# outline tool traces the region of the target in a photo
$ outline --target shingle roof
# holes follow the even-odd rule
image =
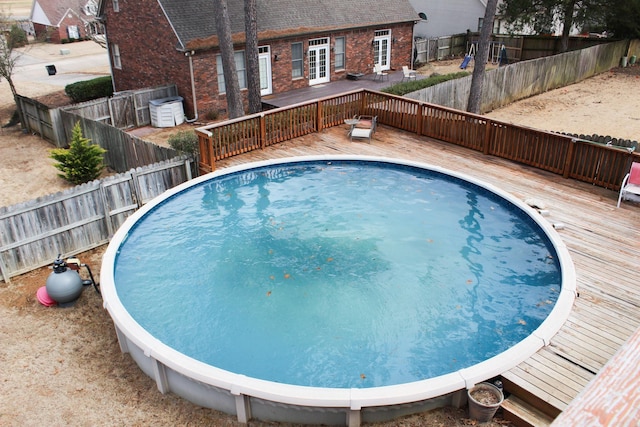
[[[308,32],[314,29],[338,29],[413,21],[419,20],[417,13],[408,0],[389,0],[377,2],[370,0],[257,0],[258,17],[257,21],[259,33],[271,32],[276,33],[297,29],[301,32]],[[215,23],[211,0],[158,0],[183,47],[196,40],[203,40],[216,35]],[[227,0],[233,33],[244,32],[244,0]]]
[[[87,4],[87,0],[36,0],[32,7],[32,14],[31,18],[33,22],[53,26],[59,26],[60,22],[64,19],[65,15],[68,11],[75,11],[81,19],[88,20],[92,20],[92,16],[85,15],[83,8]]]

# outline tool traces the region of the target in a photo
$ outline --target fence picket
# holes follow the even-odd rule
[[[168,189],[188,180],[191,176],[191,163],[187,157],[177,157],[171,160],[143,167],[115,176],[81,185],[65,191],[13,206],[0,208],[0,272],[4,281],[8,282],[11,277],[51,263],[60,254],[67,256],[76,254],[108,242],[113,233],[124,221],[127,217],[144,203]]]

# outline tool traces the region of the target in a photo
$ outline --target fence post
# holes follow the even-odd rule
[[[35,106],[36,115],[38,126],[38,131],[41,136],[42,139],[45,139],[42,123],[43,120],[41,116],[41,112],[40,109]]]
[[[137,170],[132,168],[131,173],[131,177],[132,185],[131,183],[132,194],[138,207],[139,208],[143,206],[142,193],[138,177]]]
[[[110,122],[109,124],[114,127],[118,127],[115,125],[117,125],[116,121],[114,119],[114,115],[112,102],[112,98],[108,98],[107,101],[107,103],[109,111],[109,118]]]
[[[317,132],[321,132],[323,128],[323,105],[321,101],[317,101],[316,128]]]
[[[6,268],[3,263],[1,253],[0,254],[0,272],[4,281],[6,284],[10,283],[10,276],[6,270]]]
[[[426,107],[424,103],[420,102],[418,105],[416,120],[416,132],[418,136],[422,136],[423,121],[424,119]]]
[[[487,119],[486,121],[485,128],[485,133],[483,143],[483,154],[488,155],[490,154],[491,140],[492,128],[493,128],[491,120]]]
[[[367,91],[364,89],[360,92],[360,105],[358,113],[359,114],[361,115],[366,114],[365,107],[366,103],[365,100]]]
[[[259,130],[260,134],[259,136],[261,149],[265,149],[267,145],[266,136],[266,118],[264,113],[261,113],[259,119]]]
[[[563,170],[563,176],[564,178],[568,178],[570,174],[571,166],[573,162],[574,151],[575,145],[577,141],[575,138],[571,138],[570,142],[568,145],[566,154],[565,163]]]
[[[187,159],[186,157],[184,165],[185,163],[186,180],[189,181],[192,179],[191,166],[191,161],[188,157]]]
[[[140,127],[140,121],[138,115],[138,107],[137,98],[135,94],[131,94],[132,101],[133,105],[134,116],[134,120],[136,127]]]
[[[99,192],[102,205],[105,222],[109,239],[113,236],[114,232],[113,231],[113,226],[111,221],[110,210],[108,204],[105,190],[104,185],[104,180],[100,180]]]

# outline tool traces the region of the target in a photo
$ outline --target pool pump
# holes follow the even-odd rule
[[[52,267],[53,271],[48,277],[46,281],[46,292],[49,298],[63,307],[72,305],[79,297],[82,292],[84,287],[92,285],[99,294],[99,286],[95,281],[92,272],[88,265],[81,263],[79,259],[75,258],[68,258],[66,261],[58,257],[53,263]],[[86,270],[90,279],[83,279],[80,275],[80,271],[83,266]]]

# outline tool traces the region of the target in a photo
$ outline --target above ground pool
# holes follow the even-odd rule
[[[122,351],[129,352],[146,374],[155,379],[161,392],[173,391],[197,404],[235,414],[241,422],[253,418],[289,422],[357,425],[362,421],[377,421],[445,405],[459,405],[463,390],[512,368],[548,343],[568,316],[575,294],[575,274],[567,250],[552,227],[535,211],[499,189],[457,173],[422,164],[385,158],[322,156],[260,162],[218,171],[172,189],[135,213],[115,235],[105,255],[101,275],[104,302],[115,323]]]

